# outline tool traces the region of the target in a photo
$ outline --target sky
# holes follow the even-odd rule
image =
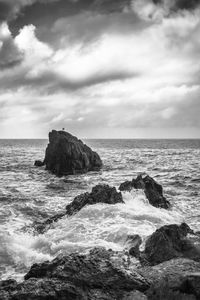
[[[54,129],[63,129],[82,138],[200,138],[200,0],[57,0],[0,0],[0,138],[47,138],[48,132]]]

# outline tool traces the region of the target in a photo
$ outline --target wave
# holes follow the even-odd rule
[[[132,234],[139,234],[144,239],[159,227],[165,224],[176,223],[180,223],[184,220],[178,213],[172,210],[167,211],[163,209],[156,208],[150,205],[144,194],[140,191],[133,191],[130,193],[123,193],[123,197],[125,204],[108,205],[104,204],[99,204],[87,206],[75,215],[71,217],[65,217],[56,223],[54,223],[52,228],[44,234],[36,236],[28,232],[23,232],[15,231],[7,233],[4,237],[5,251],[4,255],[6,255],[12,259],[14,265],[20,266],[20,270],[15,270],[18,279],[23,276],[29,267],[34,263],[52,259],[61,253],[70,253],[75,251],[84,252],[95,246],[102,246],[108,249],[110,248],[121,251],[125,245],[127,235]]]

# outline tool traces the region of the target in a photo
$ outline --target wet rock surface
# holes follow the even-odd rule
[[[93,186],[91,193],[85,193],[78,196],[66,207],[66,214],[68,215],[72,215],[76,213],[81,210],[84,206],[89,205],[93,205],[99,203],[111,204],[124,203],[121,192],[117,192],[116,188],[115,187],[111,187],[108,185],[98,185],[94,187]]]
[[[170,225],[166,225],[162,227],[157,230],[147,239],[145,247],[144,253],[143,253],[146,259],[151,265],[155,265],[168,260],[178,257],[184,257],[192,259],[200,262],[200,250],[199,246],[194,243],[187,235],[190,234],[194,235],[194,233],[187,224],[183,223],[180,226],[175,224]]]
[[[199,286],[200,288],[200,276],[199,278],[200,263],[189,259],[177,258],[162,263],[152,267],[146,267],[140,268],[139,273],[150,280],[151,286],[149,290],[148,290],[146,294],[149,300],[189,300],[200,299]]]
[[[58,131],[54,130],[49,133],[49,143],[46,150],[45,157],[43,164],[46,165],[46,169],[58,176],[78,174],[81,173],[85,173],[89,171],[99,171],[102,166],[102,162],[99,156],[96,152],[92,151],[91,148],[86,145],[80,140],[74,136],[67,132],[63,131]]]
[[[121,192],[117,192],[116,188],[115,187],[111,187],[108,185],[98,185],[94,187],[93,186],[91,193],[85,193],[78,196],[74,198],[74,199],[70,204],[66,206],[66,211],[60,214],[58,214],[52,217],[41,223],[34,224],[36,229],[39,233],[42,233],[49,228],[49,225],[65,216],[71,216],[75,214],[83,208],[84,206],[89,205],[93,205],[99,203],[103,203],[113,205],[119,203],[124,203]]]
[[[51,262],[46,262],[33,265],[25,277],[25,281],[19,284],[14,281],[1,282],[0,287],[0,299],[3,300],[18,299],[22,300],[37,299],[37,300],[44,299],[85,299],[90,300],[97,299],[105,299],[109,300],[120,299],[129,299],[129,292],[136,291],[145,292],[149,287],[149,282],[129,265],[124,261],[124,257],[119,255],[111,250],[106,250],[103,248],[95,248],[88,253],[90,254],[81,255],[76,253],[66,256],[58,257]],[[141,296],[143,294],[137,294]]]
[[[140,256],[140,250],[139,248],[142,243],[142,239],[139,235],[135,234],[137,235],[128,235],[126,242],[126,249],[128,249],[129,254],[134,257],[139,258]]]
[[[146,196],[149,201],[149,203],[155,207],[160,208],[169,209],[170,205],[169,201],[163,196],[163,190],[162,186],[155,181],[152,177],[148,176],[148,175],[144,177],[141,175],[131,181],[127,181],[121,184],[119,188],[120,191],[129,191],[129,192],[133,189],[143,189]]]
[[[61,255],[56,258],[52,261],[33,265],[28,273],[26,274],[22,283],[18,283],[13,280],[9,280],[0,282],[0,300],[48,300],[67,299],[72,300],[76,299],[95,300],[145,300],[149,299],[168,300],[175,299],[191,300],[200,299],[200,258],[198,245],[200,245],[199,235],[194,233],[185,222],[180,225],[175,224],[169,225],[165,225],[157,230],[147,239],[144,252],[140,252],[139,248],[142,242],[141,238],[138,234],[128,235],[125,245],[127,247],[121,252],[117,252],[103,248],[93,248],[89,253],[85,254],[73,253],[65,256]],[[99,186],[97,186],[95,191],[99,191]]]

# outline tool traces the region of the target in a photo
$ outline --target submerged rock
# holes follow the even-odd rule
[[[44,166],[44,162],[39,160],[36,160],[34,164],[34,166],[39,167],[40,167]]]
[[[143,254],[145,258],[151,265],[155,265],[168,260],[179,257],[183,257],[192,259],[200,262],[200,250],[196,244],[186,235],[189,234],[194,234],[188,225],[183,222],[180,226],[175,224],[170,225],[166,225],[160,228],[153,233],[147,240],[145,245],[145,249]]]
[[[169,201],[163,196],[163,190],[162,186],[155,181],[152,177],[148,176],[148,175],[144,177],[141,175],[131,181],[127,181],[121,184],[119,188],[120,191],[130,191],[133,189],[140,189],[144,190],[144,192],[150,204],[156,207],[161,208],[167,209],[171,206],[170,205]]]
[[[52,217],[41,223],[35,223],[35,227],[36,229],[39,233],[43,233],[48,229],[50,224],[57,221],[65,216],[71,216],[75,214],[83,208],[84,206],[89,205],[93,205],[99,203],[111,204],[111,205],[119,203],[124,203],[121,192],[117,192],[116,188],[115,187],[111,187],[108,185],[98,185],[94,187],[93,186],[91,193],[86,193],[79,195],[76,197],[74,199],[71,203],[66,206],[66,211],[62,213],[56,215]]]
[[[106,250],[103,248],[95,248],[88,253],[90,254],[81,255],[76,253],[65,256],[58,257],[51,262],[46,262],[33,265],[25,277],[25,281],[20,284],[16,284],[16,282],[8,282],[5,284],[0,284],[0,299],[3,300],[26,300],[30,299],[39,300],[48,299],[55,300],[60,299],[77,300],[96,300],[105,299],[109,300],[122,299],[129,299],[129,293],[137,290],[142,292],[147,290],[149,287],[149,282],[142,275],[125,265],[123,258],[111,250]]]
[[[64,131],[58,131],[54,130],[49,133],[49,143],[46,150],[45,158],[43,164],[46,165],[46,169],[58,176],[68,175],[72,174],[85,173],[89,171],[99,171],[102,166],[102,162],[98,154],[92,150],[80,140],[71,134]]]
[[[53,216],[47,219],[43,222],[33,222],[35,223],[33,225],[35,229],[38,233],[42,234],[47,230],[49,229],[51,224],[58,221],[64,217],[65,215],[66,217],[66,212],[62,212],[64,213],[60,213]]]

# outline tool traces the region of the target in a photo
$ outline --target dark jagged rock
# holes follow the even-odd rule
[[[135,234],[137,235],[128,235],[126,242],[126,249],[127,247],[130,255],[135,257],[138,258],[140,257],[140,252],[139,248],[142,243],[142,239],[139,235]]]
[[[133,186],[132,181],[126,181],[120,185],[119,190],[122,191],[126,191],[130,192],[133,188]]]
[[[40,161],[41,160],[36,160],[34,164],[34,166],[39,167],[40,167],[44,166],[44,162]]]
[[[102,166],[102,162],[98,154],[92,150],[80,140],[71,134],[64,131],[58,131],[54,130],[49,133],[49,143],[46,150],[45,158],[43,163],[46,165],[46,169],[58,176],[78,174],[81,173],[85,173],[89,171],[99,171]]]
[[[170,205],[169,201],[163,196],[163,190],[162,186],[155,181],[152,177],[148,176],[148,175],[144,177],[141,175],[131,181],[127,181],[121,184],[119,188],[120,191],[130,191],[133,189],[140,189],[144,190],[144,192],[150,204],[156,207],[161,208],[167,209],[171,206]]]
[[[200,279],[199,277],[200,263],[189,259],[181,258],[177,258],[162,263],[152,267],[144,267],[137,270],[140,274],[149,280],[151,285],[150,289],[146,293],[149,300],[191,300],[200,299],[199,296]]]
[[[91,193],[85,193],[78,196],[68,205],[66,207],[66,214],[68,215],[72,215],[76,213],[81,210],[84,206],[89,205],[97,204],[98,203],[115,204],[120,203],[124,203],[121,192],[117,192],[117,191],[115,187],[111,187],[108,185],[98,185],[94,187],[93,186]]]
[[[16,285],[10,285],[5,288],[0,288],[0,299],[3,300],[65,300],[63,299],[72,300],[79,300],[83,299],[84,300],[89,299],[87,293],[82,289],[67,282],[58,279],[52,278],[53,279],[45,278],[38,279],[32,278]]]
[[[192,259],[200,262],[200,250],[188,236],[187,238],[187,234],[194,234],[188,225],[183,223],[179,226],[175,224],[173,225],[166,225],[162,227],[157,230],[150,236],[146,242],[144,253],[145,258],[151,265],[155,265],[168,260],[178,257],[183,257]]]
[[[20,284],[16,284],[16,282],[11,282],[6,284],[0,285],[0,300],[27,300],[31,299],[38,300],[59,300],[65,299],[72,300],[82,299],[89,300],[101,300],[99,299],[115,300],[128,299],[129,292],[137,290],[143,292],[149,288],[148,280],[144,279],[144,277],[132,269],[130,270],[125,264],[122,256],[120,256],[115,252],[107,250],[103,248],[94,248],[89,254],[81,255],[76,253],[65,256],[58,257],[51,262],[46,262],[33,265],[25,277],[25,281]]]
[[[121,192],[117,192],[116,188],[115,187],[111,187],[108,185],[98,185],[94,187],[93,186],[91,193],[85,193],[78,196],[74,198],[74,199],[70,204],[66,206],[66,212],[61,213],[54,216],[41,223],[35,223],[35,227],[36,229],[39,233],[43,233],[48,229],[50,224],[57,221],[66,215],[69,216],[73,215],[82,209],[84,206],[89,205],[93,205],[99,203],[111,204],[124,203]]]

